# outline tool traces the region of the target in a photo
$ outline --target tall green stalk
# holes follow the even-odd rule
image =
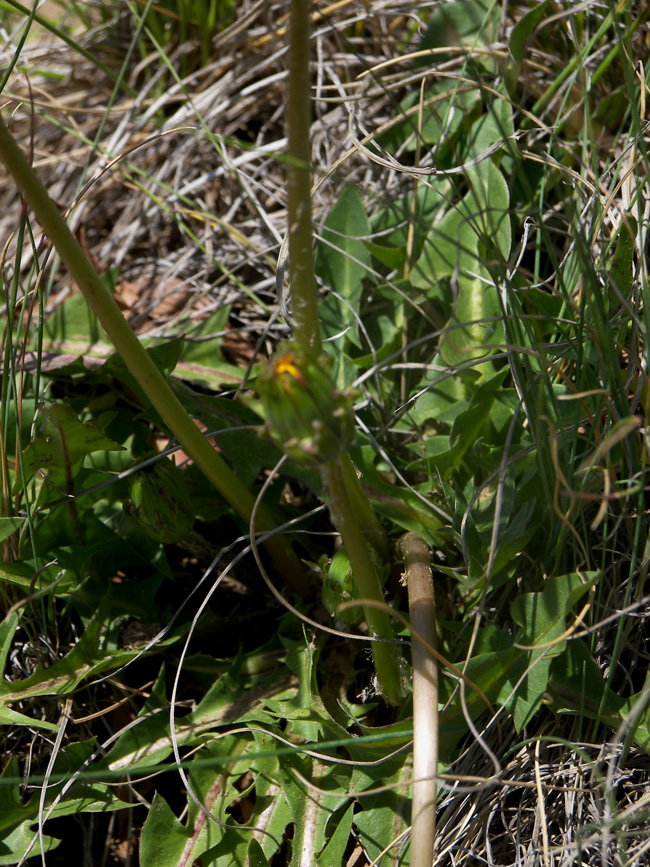
[[[364,530],[384,557],[388,551],[385,535],[360,484],[346,450],[348,443],[344,440],[332,448],[332,431],[344,431],[346,411],[352,423],[352,408],[346,409],[344,396],[337,394],[333,380],[323,385],[323,376],[315,368],[324,365],[314,265],[311,202],[310,140],[311,106],[309,66],[310,56],[309,31],[311,0],[291,0],[288,57],[287,110],[288,155],[287,174],[289,246],[289,267],[295,343],[300,351],[275,358],[267,376],[267,407],[279,422],[277,434],[294,457],[299,457],[302,449],[306,461],[317,462],[320,451],[320,470],[327,492],[331,517],[344,542],[361,597],[383,603],[381,583]],[[391,623],[385,611],[365,605],[364,611],[371,635],[383,641],[373,642],[372,649],[380,690],[388,704],[399,704],[403,697],[400,668]],[[275,398],[284,398],[283,405]],[[323,395],[323,387],[330,391]]]
[[[164,422],[191,458],[242,519],[249,522],[256,499],[202,435],[132,330],[43,185],[9,132],[0,115],[0,159],[23,195],[114,346]],[[299,592],[304,586],[304,569],[287,540],[279,534],[269,538],[265,543],[277,568],[292,591]],[[274,524],[267,510],[258,507],[257,527],[262,531],[272,531]]]
[[[291,0],[288,50],[287,121],[288,149],[287,188],[289,223],[289,269],[295,338],[303,353],[312,350],[317,355],[322,350],[316,286],[313,261],[313,231],[311,205],[311,104],[309,67],[310,59],[310,0]]]

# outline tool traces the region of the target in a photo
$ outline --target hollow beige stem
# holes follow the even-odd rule
[[[435,607],[433,582],[428,545],[417,533],[407,533],[400,539],[399,547],[405,562],[405,574],[408,591],[411,626],[415,636],[412,641],[413,693],[413,776],[411,850],[411,867],[432,867],[434,853],[437,792],[438,736],[438,672],[437,661],[424,644],[435,646]]]

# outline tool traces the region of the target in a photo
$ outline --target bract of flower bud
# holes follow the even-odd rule
[[[323,605],[332,617],[347,625],[357,624],[364,618],[364,612],[361,606],[351,608],[340,611],[339,606],[343,603],[358,598],[357,586],[347,553],[342,546],[334,555],[328,566],[320,572],[323,581],[322,592]]]
[[[340,611],[341,604],[359,598],[357,584],[345,546],[341,546],[330,560],[326,556],[320,557],[316,570],[322,581],[322,602],[327,611],[340,622],[349,625],[357,624],[365,617],[362,606],[351,607]],[[367,542],[370,555],[382,585],[384,584],[390,569],[390,565],[382,563],[375,549]]]
[[[164,458],[130,477],[129,482],[130,501],[123,504],[124,512],[131,523],[143,530],[151,537],[165,544],[174,544],[186,537],[192,529],[195,520],[190,494],[182,474],[172,462]]]
[[[289,457],[306,466],[316,466],[334,459],[347,450],[354,436],[354,419],[351,394],[337,390],[331,374],[329,358],[324,354],[314,355],[303,352],[294,344],[285,344],[271,359],[256,383],[257,390],[269,435]]]

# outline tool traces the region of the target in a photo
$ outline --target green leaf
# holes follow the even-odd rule
[[[472,158],[481,156],[493,145],[514,135],[514,128],[512,108],[507,98],[501,99],[495,96],[488,106],[486,111],[472,124],[464,143],[463,158],[466,162]],[[503,149],[499,149],[492,158],[497,165],[502,161],[503,155],[512,152],[504,144]],[[474,167],[477,168],[484,163],[479,163]]]
[[[477,43],[491,44],[496,38],[500,22],[501,7],[492,0],[456,0],[437,6],[431,15],[425,36],[422,42],[421,48],[444,47],[460,43],[473,46]]]
[[[458,208],[448,211],[440,221],[433,226],[428,234],[421,253],[412,271],[411,279],[414,287],[424,289],[432,300],[444,300],[439,284],[444,280],[451,277],[457,270],[471,268],[475,269],[477,264],[477,238],[468,221],[469,217],[464,199]]]
[[[367,249],[379,262],[386,266],[392,271],[401,272],[403,269],[405,261],[405,247],[396,248],[373,243],[367,241],[364,242]]]
[[[178,395],[185,408],[193,417],[198,418],[212,431],[219,432],[216,438],[219,448],[225,455],[236,473],[247,486],[252,486],[264,467],[274,466],[279,460],[282,454],[278,447],[269,439],[260,439],[259,432],[261,418],[246,403],[199,393],[183,384],[179,390]],[[289,462],[282,470],[288,475],[302,479],[310,487],[319,476],[312,470],[306,470],[294,462]],[[152,410],[143,414],[144,418],[156,419]]]
[[[510,256],[511,232],[509,213],[509,192],[502,174],[489,159],[467,171],[471,188],[457,208],[449,211],[430,231],[412,273],[413,285],[426,291],[432,299],[445,301],[440,283],[446,279],[454,277],[458,282],[458,297],[450,326],[468,323],[470,329],[478,330],[473,340],[481,346],[485,338],[498,329],[498,323],[490,321],[480,324],[478,319],[498,317],[501,311],[496,288],[484,263],[486,257],[504,262]],[[461,360],[467,360],[466,352]]]
[[[238,387],[242,384],[243,369],[227,362],[223,354],[223,336],[226,330],[230,311],[230,305],[224,305],[205,320],[198,322],[191,332],[187,334],[180,358],[175,368],[175,375],[184,380],[197,383],[202,386],[218,390],[225,385]]]
[[[473,683],[478,686],[491,704],[495,705],[503,691],[506,699],[518,679],[525,669],[523,654],[510,645],[504,649],[477,652],[468,662],[462,657],[457,658],[456,663]],[[490,711],[483,699],[473,690],[468,689],[465,709],[461,708],[459,700],[454,701],[440,717],[439,728],[439,753],[441,762],[445,763],[453,759],[453,753],[460,739],[466,735],[468,729],[465,713],[469,713],[473,721]],[[441,701],[448,699],[456,681],[443,676],[440,682]],[[498,636],[501,631],[487,624],[485,630],[491,637],[493,633]],[[512,640],[508,635],[508,640],[511,644]]]
[[[10,754],[0,777],[0,865],[16,865],[29,851],[32,856],[42,853],[37,832],[31,829],[37,818],[37,811],[28,805],[22,805],[19,794],[19,784],[23,778],[15,755]],[[45,852],[52,851],[60,841],[44,836]]]
[[[456,210],[449,211],[438,227],[434,226],[428,236],[413,273],[413,284],[428,289],[432,298],[440,297],[440,283],[447,278],[457,279],[457,297],[452,316],[440,342],[441,355],[449,366],[462,364],[479,355],[489,355],[490,344],[502,345],[505,339],[501,319],[501,306],[497,288],[485,262],[494,260],[495,267],[502,268],[510,253],[511,237],[508,189],[502,174],[490,160],[485,160],[467,172],[471,188]]]
[[[67,355],[104,355],[110,351],[110,345],[95,315],[90,308],[84,296],[80,293],[68,297],[63,304],[58,306],[44,321],[44,349],[53,348]]]
[[[399,117],[404,118],[394,123],[386,130],[377,136],[377,144],[394,155],[399,151],[414,152],[419,142],[428,146],[436,145],[443,140],[447,144],[452,141],[461,128],[465,112],[469,112],[478,99],[477,91],[472,90],[456,92],[451,95],[448,81],[442,80],[429,86],[422,96],[418,88],[408,95],[399,103]],[[422,112],[422,124],[416,137],[415,133],[418,128],[418,115],[412,111],[408,117],[407,113],[422,101]],[[391,207],[399,208],[401,203],[399,198]]]
[[[102,655],[99,651],[99,634],[104,612],[98,612],[91,620],[83,632],[79,641],[67,655],[46,669],[38,668],[30,677],[23,680],[10,682],[0,682],[0,699],[4,705],[17,701],[40,695],[60,695],[72,692],[86,676],[100,667],[97,658],[101,659]]]
[[[346,186],[329,214],[316,248],[316,272],[328,287],[336,292],[340,298],[330,294],[319,305],[319,313],[325,336],[332,336],[349,327],[348,336],[358,344],[358,324],[354,314],[359,311],[362,281],[370,264],[370,254],[363,240],[371,234],[370,226],[361,197],[352,186]]]
[[[282,840],[292,820],[291,809],[278,778],[278,758],[272,757],[251,759],[257,773],[255,792],[255,808],[249,824],[265,831],[267,835],[260,835],[259,839],[263,853],[270,861],[277,850],[276,840]],[[258,751],[268,751],[275,740],[257,731],[254,735]],[[242,833],[245,842],[250,839],[250,834]]]
[[[490,258],[499,255],[504,262],[508,260],[511,247],[511,226],[509,212],[509,190],[503,175],[491,159],[486,159],[469,169],[467,174],[471,189],[464,201],[477,237],[483,242]],[[497,130],[495,134],[501,137],[501,131]]]
[[[95,425],[90,422],[81,423],[71,407],[61,404],[54,404],[41,411],[42,423],[38,434],[26,449],[23,457],[25,480],[30,480],[39,469],[46,470],[49,482],[56,487],[62,487],[68,494],[74,490],[74,476],[84,457],[96,451],[123,451],[124,447],[110,439]],[[15,494],[22,488],[22,480],[18,479],[14,487]]]
[[[283,698],[271,699],[266,702],[267,707],[289,722],[291,733],[307,740],[316,741],[323,737],[347,738],[347,730],[333,719],[325,707],[318,691],[316,672],[318,657],[318,648],[303,639],[294,641],[285,636],[280,637],[287,650],[286,659],[287,666],[297,675],[299,683],[298,692],[293,692]]]
[[[400,273],[403,272],[409,235],[409,225],[415,221],[417,229],[415,240],[417,256],[428,229],[439,217],[439,212],[442,207],[446,207],[451,191],[451,182],[445,178],[436,179],[436,185],[426,184],[418,185],[414,198],[413,194],[389,200],[383,209],[372,215],[370,219],[372,235],[376,240],[365,242],[367,247],[373,251],[377,249],[377,259]],[[397,136],[395,143],[395,149],[403,147],[404,136]],[[394,300],[394,290],[387,286],[389,299]],[[409,135],[413,128],[409,125]],[[383,257],[389,257],[386,262]]]
[[[466,410],[459,413],[452,426],[449,440],[451,446],[461,445],[463,455],[474,443],[483,427],[489,423],[489,415],[494,398],[488,390],[478,388],[472,398]]]
[[[0,833],[0,866],[5,867],[14,867],[29,853],[30,857],[39,856],[43,851],[37,832],[33,830],[34,820],[27,820],[5,834]],[[45,835],[43,839],[45,853],[51,852],[59,845],[61,841]]]
[[[539,24],[543,21],[547,14],[549,4],[549,0],[544,0],[538,5],[536,5],[525,14],[517,23],[512,31],[510,39],[510,51],[517,64],[522,61],[527,43],[533,32]]]
[[[353,447],[350,451],[356,467],[362,474],[366,491],[377,513],[388,518],[398,526],[422,534],[432,546],[441,544],[438,531],[442,524],[440,517],[421,500],[414,491],[388,482],[377,469],[375,464],[377,457],[376,449],[371,445],[360,447]]]
[[[353,368],[357,368],[365,372],[374,365],[380,363],[398,350],[404,327],[404,314],[402,305],[396,306],[392,303],[385,306],[386,312],[373,311],[373,315],[364,321],[366,334],[374,351],[351,358],[346,358],[346,362],[349,366],[351,376]],[[396,281],[409,295],[413,295],[412,288],[406,281]],[[373,393],[377,394],[373,377],[365,384]],[[383,287],[377,287],[377,293],[381,292]],[[394,294],[394,288],[389,291]]]
[[[288,800],[278,782],[278,758],[272,755],[274,739],[258,730],[250,732],[258,751],[265,752],[265,757],[251,753],[249,771],[255,776],[254,797],[254,806],[246,827],[241,830],[228,829],[221,842],[209,853],[210,863],[236,865],[240,867],[248,867],[252,863],[269,864],[278,850],[278,842],[285,838],[292,821],[292,815]],[[242,773],[242,767],[238,766],[237,774]]]
[[[347,808],[338,823],[334,832],[320,855],[316,857],[315,864],[319,867],[329,867],[329,865],[336,865],[345,863],[344,855],[349,842],[354,814],[355,805],[352,802]]]
[[[245,829],[230,828],[225,829],[206,815],[190,797],[185,822],[179,821],[164,799],[157,793],[142,831],[140,850],[140,864],[144,867],[176,867],[181,863],[193,864],[198,861],[211,864],[247,865],[246,852],[253,832],[255,813]],[[234,821],[227,809],[234,801],[245,800],[254,790],[255,784],[249,782],[245,790],[237,783],[244,778],[246,766],[239,764],[237,770],[231,770],[229,759],[237,755],[245,757],[248,751],[255,751],[255,743],[252,738],[231,736],[213,741],[200,751],[190,767],[189,780],[191,788],[202,805],[220,821],[233,825]],[[278,849],[279,841],[284,835],[289,816],[286,812],[281,828],[275,828],[275,840],[264,835],[262,845],[262,855],[268,860]],[[278,800],[282,797],[278,791],[273,794]],[[212,766],[211,759],[216,760]]]
[[[80,580],[87,578],[89,574],[99,580],[109,581],[115,573],[115,563],[119,562],[121,569],[136,568],[140,573],[140,579],[130,584],[129,592],[134,603],[145,601],[145,605],[151,608],[151,601],[142,600],[143,588],[150,592],[156,589],[145,585],[146,576],[157,569],[159,583],[162,576],[171,577],[160,544],[131,526],[121,528],[121,535],[117,535],[115,531],[97,516],[86,512],[81,526],[66,503],[60,507],[44,512],[34,535],[35,543],[40,550],[46,550],[57,557],[58,565]],[[88,598],[83,586],[79,591],[80,598]],[[69,588],[69,581],[61,586],[59,593]],[[101,593],[106,596],[106,583]],[[131,606],[130,611],[136,613]]]
[[[12,400],[3,405],[2,414],[3,436],[4,440],[3,447],[6,454],[11,455],[15,453],[17,446],[22,450],[22,444],[30,442],[36,410],[33,401],[22,401],[19,409],[16,401]],[[0,334],[2,334],[2,328],[0,324]]]
[[[521,508],[498,536],[496,555],[494,559],[493,574],[497,575],[512,561],[520,556],[529,541],[539,529],[538,525],[533,522],[536,504],[534,500],[527,500]]]
[[[4,618],[0,623],[0,678],[4,679],[3,677],[7,663],[8,656],[11,650],[13,638],[20,622],[21,616],[19,612],[15,611],[9,616]]]
[[[248,851],[248,867],[269,867],[269,862],[264,853],[260,845],[256,839],[252,839]]]
[[[637,220],[628,212],[621,223],[618,230],[616,244],[609,271],[611,280],[615,286],[611,296],[618,295],[618,299],[615,304],[615,309],[620,309],[622,299],[627,298],[633,283],[633,265],[636,246],[636,239],[638,228]]]
[[[395,789],[365,796],[359,800],[363,810],[354,815],[354,824],[370,859],[377,859],[386,848],[396,843],[381,860],[382,865],[393,867],[407,867],[410,863],[410,851],[403,836],[409,826],[410,810],[407,784],[410,780],[412,768],[409,761],[403,757],[398,770],[392,774],[382,773],[377,769],[373,774],[374,779],[366,769],[362,770],[353,775],[351,788],[358,790],[395,785]]]
[[[35,718],[29,716],[13,710],[5,706],[0,705],[0,725],[15,726],[20,725],[41,730],[53,732],[58,732],[59,728],[57,724]]]
[[[188,833],[169,807],[164,798],[156,791],[141,834],[139,853],[141,867],[178,867],[186,847],[190,844],[191,829]],[[192,854],[198,857],[199,853],[195,848]],[[201,851],[206,850],[204,844]]]
[[[465,364],[473,360],[478,364],[481,358],[481,367],[488,376],[494,371],[488,360],[492,352],[489,347],[493,344],[504,346],[503,324],[500,320],[501,310],[497,294],[497,288],[492,285],[488,274],[482,265],[477,266],[477,276],[458,275],[458,297],[453,314],[440,340],[440,352],[446,364],[452,366]]]
[[[16,630],[20,622],[21,616],[20,612],[15,612],[0,622],[0,675],[4,675],[0,682],[7,689],[12,682],[5,679],[9,676],[6,672],[7,662]],[[58,732],[58,725],[44,720],[38,720],[16,711],[0,703],[0,725],[23,725],[54,732]]]
[[[555,713],[568,713],[582,715],[592,719],[598,719],[616,729],[625,716],[626,700],[607,689],[603,674],[583,639],[573,639],[567,643],[565,651],[553,659],[549,677],[548,689],[552,702],[550,706]],[[647,749],[647,735],[641,743]],[[627,701],[633,703],[636,695]]]
[[[175,729],[176,739],[179,745],[193,745],[203,741],[207,732],[218,726],[244,720],[254,720],[268,725],[275,719],[263,709],[270,696],[279,695],[288,688],[291,695],[295,694],[295,686],[289,687],[289,678],[279,678],[277,671],[265,679],[253,679],[253,686],[241,676],[239,659],[231,664],[228,672],[217,680],[204,696],[196,710],[177,721]],[[113,772],[119,771],[132,772],[149,767],[165,760],[172,752],[172,743],[167,709],[163,708],[160,713],[143,717],[142,721],[125,732],[100,764]]]
[[[480,378],[480,374],[474,370],[456,372],[451,369],[445,370],[444,360],[437,354],[432,361],[432,366],[436,372],[431,383],[426,383],[426,388],[415,401],[409,409],[409,416],[417,426],[429,425],[437,429],[440,423],[452,424],[458,416],[468,405],[468,399],[474,391],[474,386]]]
[[[0,832],[4,832],[24,820],[25,816],[25,806],[21,802],[19,785],[23,778],[15,755],[10,753],[8,759],[0,777],[0,783],[2,794],[0,798]]]
[[[448,479],[453,468],[457,466],[460,460],[460,450],[458,446],[450,449],[449,437],[440,435],[428,438],[422,442],[410,444],[409,448],[421,456],[408,463],[406,469],[410,472],[425,473],[429,478],[434,478],[438,475]]]
[[[650,754],[650,712],[647,705],[648,677],[640,692],[625,700],[607,688],[602,672],[583,640],[571,640],[564,652],[553,660],[548,684],[549,704],[555,713],[569,713],[595,720],[615,730],[633,713],[637,721],[633,730],[634,742]],[[644,708],[638,713],[638,702],[643,702]]]
[[[490,624],[485,624],[472,657],[467,663],[461,651],[455,658],[468,678],[479,687],[492,705],[506,704],[519,731],[538,709],[549,686],[549,672],[554,659],[564,660],[566,656],[566,641],[553,642],[565,632],[567,614],[596,581],[601,573],[571,574],[546,578],[542,592],[529,593],[517,598],[512,605],[512,618],[520,627],[515,640],[520,647],[516,647],[508,634]],[[468,731],[463,709],[457,700],[442,714],[440,722],[440,750],[441,762],[450,759],[458,742]],[[466,708],[472,719],[476,719],[488,710],[484,700],[475,692],[468,689]],[[441,701],[445,700],[455,683],[447,678],[441,678]],[[561,666],[553,681],[562,682]]]
[[[15,532],[19,530],[25,525],[27,518],[23,517],[6,517],[4,518],[0,518],[0,541],[5,540]]]
[[[565,641],[551,644],[566,631],[566,616],[573,607],[598,579],[601,573],[588,572],[583,574],[574,573],[546,578],[542,592],[524,594],[516,599],[511,606],[512,619],[521,627],[516,639],[517,644],[532,647],[525,653],[528,672],[525,679],[511,701],[510,708],[518,731],[523,727],[540,705],[546,689],[552,658],[563,652]]]
[[[283,796],[287,799],[294,823],[293,852],[292,863],[298,863],[314,865],[320,863],[318,856],[324,850],[327,841],[326,830],[329,819],[338,808],[350,800],[343,791],[335,769],[325,767],[314,759],[301,759],[295,756],[279,756],[278,781],[282,788]],[[293,771],[298,771],[302,777],[310,779],[318,789],[308,789]]]

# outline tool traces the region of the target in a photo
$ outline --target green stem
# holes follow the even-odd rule
[[[323,465],[321,473],[328,492],[328,503],[332,519],[341,536],[347,552],[361,598],[378,602],[385,605],[381,584],[370,551],[369,545],[357,523],[356,515],[351,505],[339,459]],[[399,705],[404,696],[397,653],[393,644],[394,636],[387,611],[364,605],[364,612],[371,636],[385,641],[373,643],[372,649],[377,677],[382,694],[388,704]]]
[[[429,550],[425,540],[416,533],[408,533],[400,539],[399,548],[404,558],[412,634],[413,700],[413,777],[411,856],[411,867],[431,867],[434,857],[435,827],[437,796],[438,734],[438,663],[426,645],[434,648],[436,627],[434,592]]]
[[[346,491],[358,525],[370,543],[375,549],[382,560],[387,560],[389,555],[389,543],[385,532],[373,509],[371,504],[363,488],[351,458],[346,452],[340,459]]]
[[[291,0],[288,40],[287,123],[288,146],[287,175],[287,194],[289,241],[289,268],[295,339],[303,353],[318,358],[322,350],[317,288],[314,270],[313,233],[311,202],[311,100],[309,66],[310,62],[310,0]],[[384,560],[388,555],[388,546],[385,534],[360,483],[350,457],[345,453],[341,458],[323,465],[321,473],[328,495],[332,518],[344,541],[361,596],[365,598],[383,603],[383,593],[364,533]],[[390,704],[399,704],[403,695],[398,662],[393,646],[386,643],[374,642],[373,653],[377,677],[385,700]],[[395,639],[386,611],[366,607],[365,614],[372,636],[388,640]]]
[[[311,205],[311,141],[310,134],[311,112],[310,77],[309,72],[310,50],[309,36],[311,0],[291,0],[288,53],[287,108],[288,157],[287,172],[287,193],[289,232],[289,269],[295,338],[303,352],[313,351],[316,356],[321,352],[321,341],[317,294],[313,260],[313,231]]]
[[[214,450],[198,429],[124,318],[116,303],[91,264],[59,211],[0,117],[0,159],[29,204],[50,240],[116,349],[164,422],[191,458],[242,519],[249,522],[256,499]],[[290,589],[299,592],[304,585],[304,569],[285,538],[279,535],[270,537],[266,543],[274,562]],[[257,526],[262,532],[273,529],[274,524],[267,510],[263,507],[258,509]]]

